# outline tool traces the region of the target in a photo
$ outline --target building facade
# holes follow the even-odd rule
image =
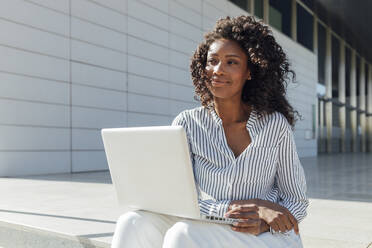
[[[6,0],[0,9],[0,115],[0,176],[11,176],[108,170],[100,133],[101,128],[164,125],[169,125],[175,116],[182,110],[201,106],[195,98],[189,71],[190,58],[206,31],[210,30],[219,17],[242,15],[254,15],[272,26],[274,36],[287,54],[296,75],[296,82],[288,85],[288,100],[304,118],[296,123],[295,134],[297,149],[300,157],[317,155],[318,151],[359,150],[370,148],[366,133],[371,131],[371,65],[357,50],[342,41],[340,47],[349,47],[351,53],[341,54],[339,60],[343,61],[350,56],[351,62],[346,67],[350,67],[350,80],[349,95],[344,94],[346,82],[342,75],[345,69],[345,62],[340,67],[338,102],[332,98],[332,58],[329,53],[332,49],[332,30],[318,18],[310,5],[296,0],[280,1],[257,0],[245,1],[207,0],[60,0],[56,1],[36,0]],[[360,82],[360,97],[356,95],[356,82]],[[318,30],[325,28],[325,36],[318,36]],[[324,38],[325,48],[317,42]],[[332,118],[339,120],[334,128]],[[348,148],[349,140],[355,142]],[[320,68],[320,56],[324,62]],[[356,73],[357,63],[361,69]],[[356,63],[356,56],[361,59]]]

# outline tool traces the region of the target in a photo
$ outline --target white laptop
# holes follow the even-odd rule
[[[198,194],[196,189],[192,166],[190,159],[189,150],[185,131],[182,126],[154,126],[152,127],[141,127],[119,128],[102,129],[102,137],[113,184],[116,190],[119,204],[127,209],[140,209],[169,215],[228,224],[238,221],[237,219],[225,218],[221,218],[201,215],[198,203]]]

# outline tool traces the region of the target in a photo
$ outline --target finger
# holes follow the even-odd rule
[[[287,231],[285,226],[283,222],[282,222],[280,218],[278,218],[276,219],[276,223],[278,226],[280,231],[283,232]]]
[[[251,212],[258,211],[258,208],[255,206],[244,207],[241,205],[232,205],[232,209],[228,211],[225,213],[225,217],[226,217],[232,213],[237,212]]]
[[[247,211],[258,211],[259,209],[257,205],[255,204],[249,203],[251,204],[240,204],[240,205],[243,209],[247,209]]]
[[[273,222],[268,223],[272,229],[276,232],[279,232],[280,230],[280,229],[276,222],[272,221]]]
[[[293,225],[290,220],[288,216],[284,216],[282,219],[282,221],[286,229],[286,230],[290,231],[289,230],[293,229]]]
[[[256,227],[261,225],[259,224],[261,224],[259,219],[255,220],[248,220],[240,222],[234,222],[232,225],[236,227]]]
[[[230,218],[239,219],[259,219],[259,214],[256,212],[235,212],[237,213],[233,213],[227,216]]]
[[[289,219],[293,226],[293,228],[296,234],[299,234],[299,230],[298,223],[294,216],[293,215],[289,213],[288,215]]]
[[[224,216],[226,217],[230,215],[230,214],[235,212],[239,210],[241,207],[239,206],[232,205],[231,208],[231,210],[227,211]]]
[[[291,217],[290,213],[287,213],[283,215],[281,219],[283,223],[288,231],[294,229],[294,226],[292,222],[291,223],[290,215]]]
[[[249,233],[254,235],[258,235],[259,233],[259,228],[253,227],[255,228],[248,227],[250,228],[240,227],[233,227],[235,226],[231,227],[231,229],[238,232]]]

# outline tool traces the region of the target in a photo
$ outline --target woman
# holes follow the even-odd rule
[[[121,216],[117,224],[112,247],[170,247],[174,248],[193,247],[251,247],[256,248],[303,247],[297,225],[306,215],[308,200],[305,193],[306,189],[305,176],[297,154],[292,131],[296,113],[285,98],[285,86],[288,73],[295,75],[289,68],[287,58],[267,27],[248,16],[241,17],[220,19],[213,30],[205,35],[205,40],[199,45],[192,58],[191,67],[192,78],[196,93],[200,98],[202,106],[181,112],[171,124],[184,126],[188,138],[189,148],[199,195],[199,204],[202,214],[241,219],[245,221],[235,223],[231,226],[183,219],[175,217],[139,211],[130,212]]]

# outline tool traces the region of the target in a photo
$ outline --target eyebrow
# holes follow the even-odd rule
[[[234,57],[241,58],[241,57],[235,54],[229,54],[224,57]],[[213,56],[217,56],[219,55],[215,53],[213,53],[209,55]]]

